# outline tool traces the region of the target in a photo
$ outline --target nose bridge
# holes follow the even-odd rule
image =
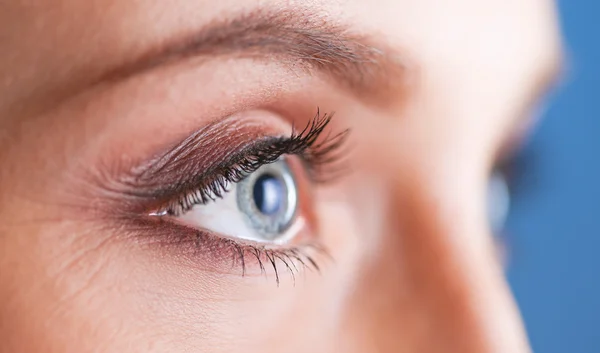
[[[527,344],[522,327],[487,230],[484,196],[479,190],[485,190],[480,177],[465,154],[454,163],[442,158],[459,152],[442,148],[419,155],[417,146],[413,151],[388,161],[388,183],[386,223],[381,234],[382,242],[376,258],[367,264],[362,275],[367,288],[357,295],[362,309],[362,315],[370,319],[360,321],[359,327],[369,327],[374,338],[368,340],[376,352],[398,352],[400,346],[408,352],[515,352],[528,352]]]

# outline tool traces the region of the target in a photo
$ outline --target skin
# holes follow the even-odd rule
[[[253,11],[259,4],[240,0],[154,2],[146,1],[66,0],[28,1],[8,0],[0,6],[0,187],[0,352],[528,352],[526,336],[499,262],[486,215],[486,186],[491,168],[529,126],[528,113],[556,74],[562,56],[552,2],[543,0],[515,1],[351,0],[302,2],[302,11],[350,28],[351,32],[375,38],[391,82],[369,86],[362,94],[340,82],[344,78],[284,67],[278,58],[235,57],[179,60],[126,76],[101,80],[104,72],[129,61],[164,43],[240,12]],[[254,265],[243,278],[240,269],[213,265],[212,261],[179,248],[154,246],[140,239],[146,236],[115,220],[120,196],[107,192],[105,175],[118,174],[123,166],[147,159],[223,115],[256,123],[264,130],[288,131],[292,122],[302,126],[319,105],[322,111],[336,111],[333,130],[351,128],[349,161],[352,173],[327,185],[309,185],[308,226],[302,237],[317,237],[333,258],[317,257],[321,271],[301,270],[294,280],[283,273],[278,287],[269,269],[265,280]],[[262,9],[297,9],[295,1],[260,1]]]

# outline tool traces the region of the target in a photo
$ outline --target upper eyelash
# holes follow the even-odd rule
[[[186,212],[196,205],[207,203],[223,197],[228,190],[228,186],[240,181],[263,165],[275,162],[284,154],[300,156],[308,171],[310,178],[318,183],[329,179],[324,175],[325,166],[332,165],[342,157],[342,153],[335,153],[344,143],[348,134],[348,129],[335,135],[329,135],[321,142],[317,143],[318,139],[334,117],[333,113],[321,115],[318,109],[316,115],[312,118],[304,129],[298,132],[293,128],[290,137],[267,137],[255,143],[232,157],[228,166],[223,168],[196,187],[157,212],[152,213],[159,215],[172,215],[176,216]]]

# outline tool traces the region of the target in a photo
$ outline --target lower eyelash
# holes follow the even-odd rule
[[[146,233],[145,238],[150,240],[150,244],[168,250],[175,249],[179,257],[187,253],[192,262],[201,261],[208,261],[212,267],[220,268],[222,264],[229,263],[231,268],[240,267],[242,277],[248,276],[250,266],[254,266],[259,269],[259,274],[267,276],[272,268],[275,281],[279,287],[283,270],[291,276],[294,285],[296,281],[296,275],[305,270],[314,270],[320,273],[321,268],[318,263],[317,256],[329,259],[333,259],[327,250],[317,242],[308,243],[291,247],[272,248],[262,245],[245,242],[224,237],[205,230],[199,230],[158,218],[141,220],[140,228],[135,231]],[[228,257],[231,261],[225,261]]]
[[[323,248],[314,244],[285,249],[272,249],[261,246],[257,246],[249,244],[240,244],[233,240],[227,239],[222,239],[233,249],[232,254],[232,262],[233,266],[240,265],[242,269],[242,276],[246,276],[248,261],[254,261],[258,264],[261,274],[267,275],[266,267],[272,267],[278,287],[280,283],[280,275],[279,271],[282,269],[288,272],[292,278],[295,285],[296,278],[296,274],[298,274],[303,270],[315,270],[320,273],[320,268],[313,256],[308,254],[308,250],[315,250],[322,253],[328,254]],[[206,234],[199,234],[199,237],[206,236]]]

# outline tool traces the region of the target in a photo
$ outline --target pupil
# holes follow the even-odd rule
[[[272,215],[278,212],[282,205],[282,198],[283,186],[281,181],[277,178],[268,174],[266,174],[256,179],[253,189],[253,197],[255,205],[260,212],[267,215]]]

